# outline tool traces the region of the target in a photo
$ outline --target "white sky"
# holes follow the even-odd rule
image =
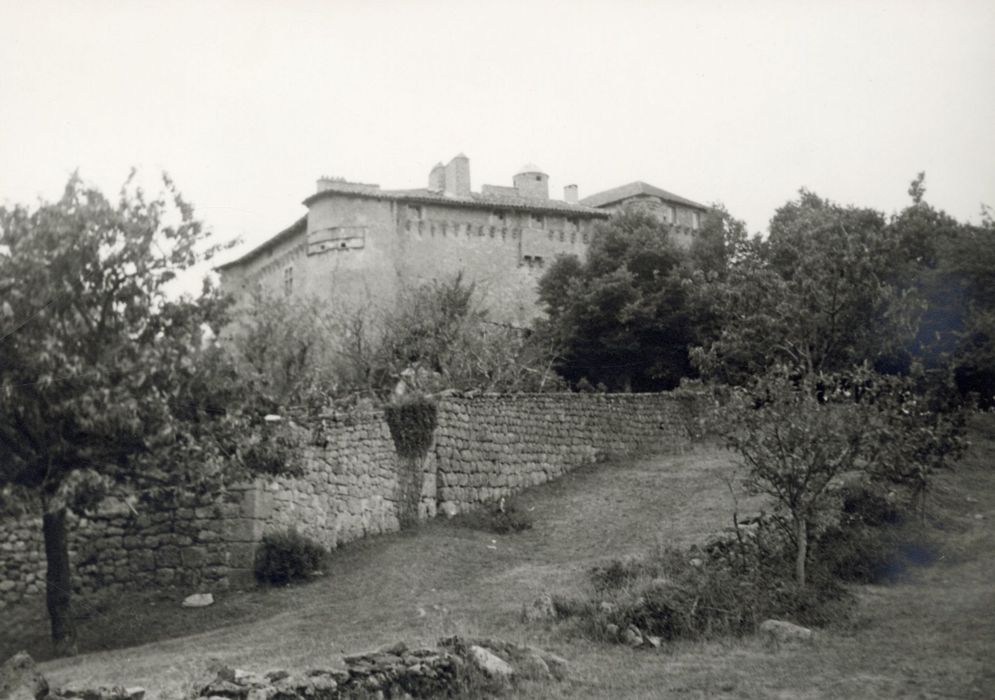
[[[148,177],[165,168],[222,241],[241,235],[247,247],[263,241],[305,213],[301,202],[322,173],[399,188],[425,186],[430,166],[463,151],[470,157],[472,184],[508,184],[519,165],[532,160],[549,172],[553,196],[561,197],[563,184],[578,183],[581,196],[639,179],[702,202],[721,201],[756,233],[802,185],[834,200],[893,212],[907,205],[907,184],[919,170],[927,171],[927,200],[959,218],[977,220],[981,202],[995,206],[995,3],[988,1],[865,0],[860,2],[652,2],[644,0],[475,3],[459,2],[240,0],[236,2],[81,0],[50,2],[0,0],[0,203],[56,198],[72,169],[113,194],[134,164]]]

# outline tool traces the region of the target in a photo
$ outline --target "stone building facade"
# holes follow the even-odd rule
[[[478,289],[495,319],[525,324],[538,313],[536,281],[557,255],[574,254],[583,259],[597,223],[631,200],[640,205],[659,200],[658,212],[686,239],[697,226],[706,208],[639,182],[649,191],[627,186],[579,200],[576,184],[565,187],[563,200],[550,198],[548,175],[535,165],[527,165],[512,177],[512,186],[483,185],[480,192],[472,192],[469,159],[461,153],[447,163],[432,167],[427,188],[387,191],[375,185],[322,177],[317,184],[317,191],[304,200],[308,213],[285,230],[240,257],[219,267],[223,290],[243,298],[256,292],[272,295],[317,297],[345,307],[393,302],[401,292],[424,281],[462,272]],[[673,216],[668,220],[664,207],[673,207]]]
[[[635,210],[647,212],[669,225],[670,234],[678,245],[689,246],[704,217],[708,210],[705,206],[641,181],[638,181],[592,195],[579,201],[590,207],[615,212]]]

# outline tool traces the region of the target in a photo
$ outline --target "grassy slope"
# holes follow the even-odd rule
[[[682,457],[654,457],[588,468],[524,495],[525,508],[534,508],[534,530],[501,537],[434,522],[414,533],[378,538],[336,551],[327,575],[304,586],[225,595],[211,609],[183,610],[172,600],[138,597],[117,599],[84,623],[86,649],[154,642],[45,663],[42,670],[57,684],[72,682],[144,684],[152,697],[173,697],[185,690],[211,657],[258,670],[336,665],[339,654],[398,640],[429,644],[444,633],[477,633],[540,644],[572,660],[574,669],[569,683],[523,689],[522,697],[728,697],[732,698],[883,697],[995,697],[995,593],[991,582],[995,576],[995,421],[988,416],[975,425],[976,445],[957,473],[940,478],[936,512],[943,512],[943,558],[897,585],[860,588],[858,617],[852,625],[827,631],[812,648],[767,650],[753,640],[677,645],[663,652],[634,652],[570,637],[562,627],[524,626],[517,620],[521,604],[543,591],[582,592],[590,565],[664,544],[687,545],[728,524],[730,497],[721,477],[728,471],[728,454],[703,448]],[[0,657],[23,645],[37,653],[44,648],[45,622],[41,606],[18,611],[0,634]]]

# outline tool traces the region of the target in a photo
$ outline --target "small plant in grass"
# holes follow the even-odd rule
[[[533,514],[512,499],[501,498],[483,504],[479,507],[457,516],[456,523],[472,529],[501,534],[508,534],[524,531],[532,528],[534,521]]]
[[[255,568],[256,577],[259,581],[272,584],[282,584],[306,578],[318,569],[327,553],[326,549],[316,541],[300,533],[294,527],[286,530],[270,532],[264,536],[256,557]]]

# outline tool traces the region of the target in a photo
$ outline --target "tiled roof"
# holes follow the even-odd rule
[[[223,270],[247,261],[287,240],[300,233],[306,232],[307,226],[307,216],[303,216],[293,224],[236,259],[215,267],[214,270]]]
[[[385,190],[373,189],[358,191],[340,190],[333,186],[311,195],[303,201],[306,206],[324,197],[337,194],[390,200],[405,201],[461,207],[482,208],[499,208],[537,212],[566,214],[592,218],[604,218],[608,215],[602,210],[580,204],[574,204],[559,200],[529,198],[524,196],[472,193],[458,196],[425,188],[402,190]]]
[[[666,201],[704,210],[709,209],[706,206],[656,187],[641,181],[638,181],[594,194],[580,200],[581,204],[591,207],[602,207],[632,197],[643,195],[650,195],[658,197]]]

